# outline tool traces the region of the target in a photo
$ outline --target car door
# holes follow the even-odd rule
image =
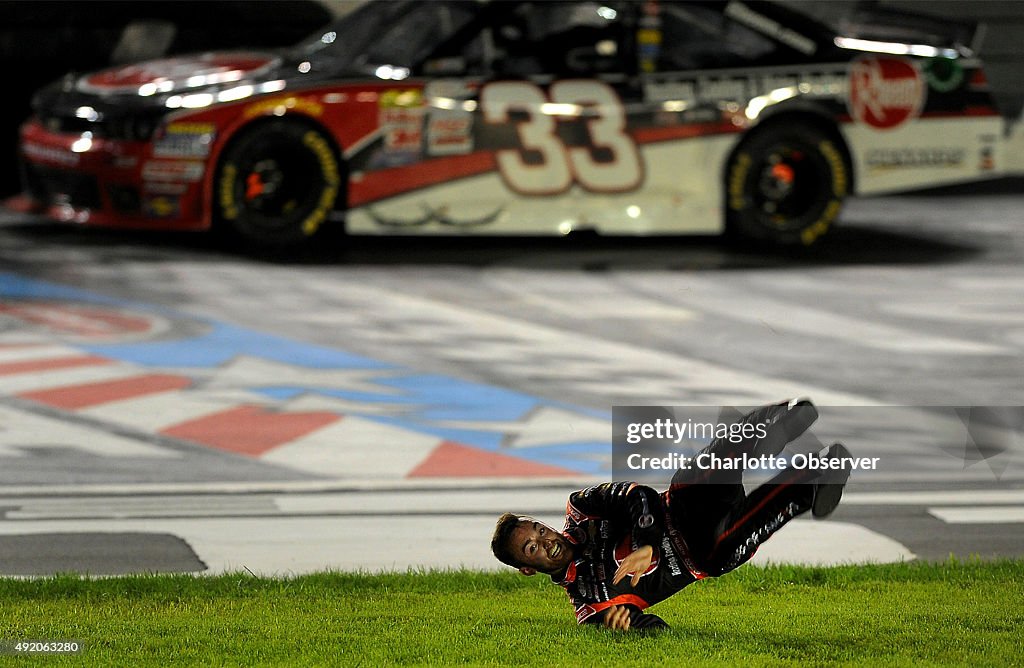
[[[625,215],[645,181],[644,161],[631,135],[631,113],[638,98],[628,16],[603,2],[503,2],[481,4],[476,19],[434,50],[412,71],[408,84],[421,79],[424,85],[384,124],[407,129],[401,134],[420,155],[415,167],[426,186],[367,207],[367,225],[422,234],[457,231],[502,234],[564,233],[581,228],[601,228]]]

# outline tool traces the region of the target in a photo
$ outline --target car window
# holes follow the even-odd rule
[[[386,1],[368,3],[351,12],[296,47],[293,52],[294,58],[307,60],[316,71],[363,73],[377,65],[411,67],[425,58],[438,43],[446,40],[459,31],[474,15],[474,2],[414,2]]]
[[[494,43],[497,54],[496,68],[499,74],[526,76],[536,74],[553,74],[559,76],[586,76],[603,73],[622,72],[628,70],[625,34],[621,13],[609,2],[559,2],[549,1],[525,2],[499,21],[494,30]]]
[[[364,60],[370,64],[387,64],[411,67],[418,64],[436,49],[437,45],[450,39],[475,16],[474,5],[470,3],[455,3],[423,2],[415,7],[375,39]]]
[[[657,70],[664,71],[745,66],[771,55],[779,48],[771,39],[735,22],[714,9],[685,3],[663,3],[659,4],[660,11],[661,43],[657,61]]]

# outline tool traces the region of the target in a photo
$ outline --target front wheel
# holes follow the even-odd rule
[[[785,246],[813,244],[827,233],[840,211],[849,186],[849,168],[833,138],[818,128],[772,126],[757,130],[739,146],[729,162],[726,175],[727,201],[727,231],[743,239]]]
[[[266,246],[286,246],[298,244],[314,236],[334,207],[341,190],[341,174],[340,165],[330,142],[322,132],[304,125],[285,121],[274,121],[252,129],[229,146],[219,164],[216,180],[215,201],[218,221],[227,225],[245,240]]]

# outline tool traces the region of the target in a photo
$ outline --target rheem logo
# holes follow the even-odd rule
[[[924,104],[926,90],[923,77],[914,63],[903,59],[871,56],[857,60],[851,66],[849,104],[851,116],[857,121],[879,129],[892,129],[918,116]]]

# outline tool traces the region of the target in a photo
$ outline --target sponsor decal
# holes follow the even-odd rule
[[[490,224],[496,221],[505,210],[503,204],[493,210],[477,217],[469,218],[456,218],[449,213],[450,207],[446,204],[434,207],[421,202],[422,213],[404,217],[385,214],[376,210],[372,206],[368,206],[365,210],[370,219],[379,226],[393,229],[421,227],[435,222],[443,226],[466,229]]]
[[[957,147],[917,147],[913,148],[880,148],[869,150],[866,155],[866,163],[871,171],[905,168],[955,168],[963,165],[965,158],[965,150]]]
[[[175,183],[155,181],[156,182],[147,182],[143,184],[144,189],[147,194],[156,195],[180,195],[186,193],[188,188],[187,184],[181,183]]]
[[[383,137],[384,151],[395,153],[420,154],[423,137],[423,129],[425,112],[422,91],[415,89],[402,90],[392,89],[383,92],[378,99],[379,109],[379,124]]]
[[[878,129],[893,129],[919,116],[926,97],[926,88],[922,75],[913,61],[893,57],[869,56],[856,60],[851,64],[848,102],[851,115],[856,121]]]
[[[427,153],[433,156],[456,155],[466,154],[472,151],[473,145],[472,131],[473,127],[473,115],[463,105],[474,93],[464,82],[440,80],[429,83],[424,90],[424,95],[430,106],[426,132]]]
[[[581,624],[587,619],[597,613],[597,610],[588,604],[584,605],[577,609],[576,614],[577,622]]]
[[[671,541],[668,535],[663,535],[661,547],[661,552],[665,555],[668,566],[673,577],[676,577],[682,575],[682,569],[672,547]]]
[[[0,303],[0,328],[7,328],[3,321],[7,320],[33,331],[41,332],[65,340],[94,344],[127,343],[154,339],[171,329],[171,324],[167,319],[157,315],[128,310],[120,307],[94,304],[79,304],[54,300],[26,300],[10,299]]]
[[[187,157],[202,158],[208,156],[215,136],[215,125],[208,123],[172,123],[158,136],[154,144],[153,153],[154,157]]]
[[[312,98],[293,97],[279,97],[261,101],[250,105],[245,108],[243,115],[246,119],[258,116],[271,115],[282,116],[291,111],[303,113],[315,117],[320,117],[323,113],[323,105]]]
[[[992,146],[983,146],[980,151],[979,169],[983,171],[990,171],[995,169],[995,163],[994,150]]]
[[[747,198],[745,188],[745,184],[752,165],[752,156],[747,152],[742,152],[737,155],[728,180],[729,208],[734,211],[741,211],[747,207]]]
[[[647,102],[681,101],[690,104],[714,104],[724,101],[743,102],[759,96],[767,95],[778,89],[794,88],[801,93],[819,97],[839,98],[845,96],[849,86],[847,73],[838,71],[801,71],[789,73],[783,72],[767,73],[754,76],[725,76],[701,75],[691,79],[647,83],[644,87],[644,97]]]
[[[340,170],[333,151],[330,146],[320,133],[310,130],[303,135],[303,144],[315,154],[322,170],[324,183],[316,207],[302,223],[302,232],[308,236],[313,235],[318,229],[332,209],[340,186]]]
[[[928,60],[924,66],[925,76],[930,87],[937,92],[944,93],[956,90],[964,81],[964,72],[959,60],[951,58],[936,57]]]
[[[30,143],[24,143],[21,148],[24,155],[30,158],[59,164],[65,166],[77,166],[80,161],[80,155],[63,149]]]
[[[471,134],[472,120],[468,113],[458,116],[448,114],[440,115],[431,114],[427,130],[427,138],[428,154],[433,155],[442,155],[465,154],[470,152],[473,146]]]
[[[621,565],[622,561],[640,546],[634,542],[632,535],[630,534],[617,544],[614,551],[613,557],[617,566]],[[651,563],[648,567],[641,575],[642,577],[655,571],[660,563],[660,554],[658,550],[654,550]],[[626,575],[633,575],[633,572]]]
[[[218,198],[221,214],[225,220],[237,220],[239,212],[238,205],[235,200],[234,193],[234,185],[238,175],[238,169],[236,165],[229,162],[224,165],[221,171],[221,175],[220,182],[218,186]]]
[[[180,215],[181,207],[181,202],[178,196],[159,196],[144,199],[144,210],[147,215],[160,218],[175,217]]]
[[[726,572],[733,570],[751,558],[761,544],[791,519],[797,515],[800,510],[796,503],[790,503],[761,527],[754,530],[746,540],[738,546],[735,552],[722,570]]]
[[[205,172],[205,165],[202,161],[180,160],[176,161],[150,160],[143,165],[142,178],[147,181],[194,182],[201,180]]]
[[[656,71],[658,60],[660,56],[663,37],[661,26],[660,7],[657,0],[647,0],[643,5],[643,9],[636,35],[638,62],[641,71],[649,73]]]

